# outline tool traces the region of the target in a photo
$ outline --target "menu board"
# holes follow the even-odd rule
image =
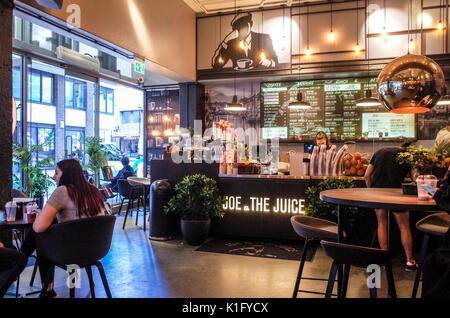
[[[299,140],[308,141],[312,140],[318,131],[325,131],[332,140],[368,140],[372,139],[389,140],[400,138],[416,138],[415,114],[393,114],[387,111],[383,106],[357,107],[355,102],[364,96],[367,89],[372,90],[372,96],[377,96],[376,87],[376,78],[353,78],[349,79],[317,80],[292,82],[274,82],[261,84],[261,116],[262,138],[267,139],[277,137],[283,140]],[[308,101],[312,107],[308,110],[293,110],[288,107],[289,102],[296,99],[298,92],[302,93],[304,101]]]

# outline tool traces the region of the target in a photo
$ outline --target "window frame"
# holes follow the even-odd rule
[[[104,86],[100,86],[99,95],[99,110],[100,114],[114,115],[115,107],[115,90]],[[112,101],[112,112],[108,112],[108,93],[112,93],[113,98]],[[103,95],[105,99],[105,111],[102,111],[101,107],[101,103],[100,102]]]
[[[28,85],[28,103],[32,103],[50,106],[56,107],[55,102],[55,78],[54,74],[53,74],[43,71],[31,68],[29,68],[28,73],[28,77],[27,81]],[[43,101],[43,76],[45,76],[51,78],[52,87],[51,88],[51,102],[49,103]],[[35,100],[32,99],[32,86],[31,79],[33,75],[39,75],[40,83],[39,97],[39,101]]]
[[[65,79],[65,107],[66,108],[78,110],[82,110],[86,111],[87,107],[87,83],[83,81],[67,77]],[[77,107],[75,101],[76,100],[75,95],[75,85],[78,84],[83,86],[84,95],[84,98],[82,107]],[[72,106],[68,106],[67,103],[67,82],[71,82],[72,84]]]

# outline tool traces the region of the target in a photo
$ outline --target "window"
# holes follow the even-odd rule
[[[21,98],[21,67],[17,66],[14,66],[13,69],[13,95],[16,100],[22,99]]]
[[[67,153],[69,157],[83,159],[85,133],[84,129],[71,128],[67,127],[66,128],[66,147]]]
[[[125,111],[121,112],[122,122],[122,124],[129,124],[136,123],[140,123],[141,119],[141,111],[137,110],[135,111]]]
[[[50,105],[53,105],[54,95],[54,77],[52,74],[41,71],[30,69],[29,75],[28,96],[28,100],[31,102]]]
[[[104,87],[100,87],[100,112],[103,113],[110,114],[114,114],[114,103],[115,105],[114,96],[114,90],[109,88]]]
[[[82,109],[86,109],[87,84],[85,82],[67,78],[66,81],[66,107],[69,108]]]
[[[39,161],[51,156],[55,156],[55,131],[54,127],[50,126],[40,125],[34,125],[36,124],[28,126],[27,137],[27,142],[32,145],[42,145],[42,150],[39,154],[34,156],[32,159],[34,165]]]

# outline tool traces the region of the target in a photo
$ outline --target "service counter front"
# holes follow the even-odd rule
[[[276,175],[218,175],[218,182],[221,192],[225,199],[224,209],[226,213],[223,219],[213,219],[212,230],[212,235],[283,239],[299,239],[292,227],[289,219],[294,215],[304,214],[307,204],[306,191],[308,187],[316,185],[327,177],[299,177]],[[365,187],[363,178],[357,177],[344,177],[353,179],[357,187]]]
[[[166,179],[173,185],[180,181],[184,176],[197,173],[204,174],[216,180],[222,195],[227,199],[224,204],[225,214],[224,218],[213,218],[211,230],[211,235],[282,239],[299,239],[292,227],[290,221],[291,216],[305,213],[307,204],[306,191],[308,187],[317,185],[328,177],[299,177],[279,175],[218,175],[219,164],[193,163],[183,163],[177,164],[170,160],[151,160],[151,181]],[[337,177],[354,180],[356,187],[365,187],[363,177]]]

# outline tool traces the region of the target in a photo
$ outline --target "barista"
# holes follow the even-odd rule
[[[320,148],[321,145],[325,144],[327,148],[325,149],[329,150],[330,149],[332,145],[326,133],[322,131],[319,131],[316,135],[314,143],[315,143],[315,146],[317,146]]]

